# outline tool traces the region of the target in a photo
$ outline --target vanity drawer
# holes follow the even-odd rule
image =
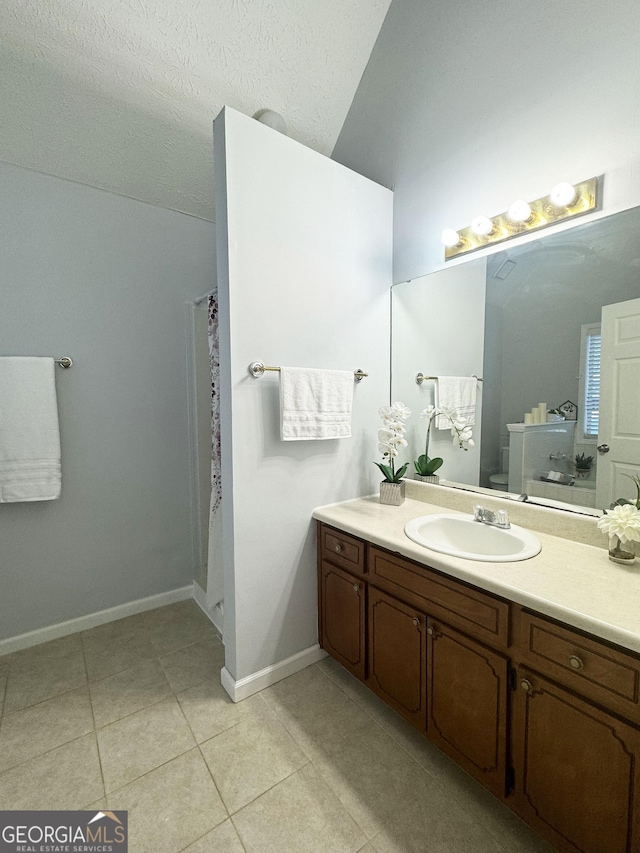
[[[632,654],[610,646],[604,642],[559,625],[519,608],[514,608],[514,643],[521,661],[542,674],[554,678],[576,692],[636,722],[640,722],[640,660]]]
[[[327,560],[340,567],[357,574],[363,574],[365,570],[365,544],[362,540],[319,522],[318,529],[319,555],[321,560]]]
[[[502,650],[508,646],[509,616],[509,603],[461,582],[447,577],[423,565],[390,554],[375,547],[369,547],[369,578],[371,583],[422,609],[430,615],[438,618],[470,635]]]

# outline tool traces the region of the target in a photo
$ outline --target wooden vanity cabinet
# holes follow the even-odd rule
[[[637,801],[640,790],[640,731],[528,669],[519,666],[513,716],[515,786],[513,808],[531,825],[561,850],[577,853],[636,853],[640,850],[639,811]]]
[[[518,666],[511,723],[515,777],[513,809],[560,850],[581,853],[640,853],[640,657],[514,604],[512,658]]]
[[[368,670],[367,685],[378,695],[422,732],[426,730],[426,616],[420,611],[371,586],[368,592]]]
[[[429,738],[471,775],[492,791],[497,797],[504,798],[507,792],[507,716],[509,685],[508,661],[505,657],[437,620],[429,620],[428,631],[427,679],[428,707],[427,729]]]
[[[322,620],[320,638],[320,646],[360,680],[365,680],[365,634],[366,612],[366,591],[363,583],[357,578],[327,562],[322,561],[320,572],[320,587]]]
[[[357,538],[323,525],[318,525],[318,588],[319,640],[321,647],[358,678],[364,681],[366,658],[365,640],[366,636],[366,586],[363,579],[365,570],[365,543]]]
[[[320,644],[332,655],[555,846],[566,853],[640,853],[640,656],[395,554],[319,523],[319,596]]]

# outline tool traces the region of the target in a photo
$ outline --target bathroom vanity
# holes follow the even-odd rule
[[[558,523],[552,511],[543,512],[537,533],[543,546],[540,555],[517,563],[487,563],[446,556],[414,544],[404,533],[404,524],[413,517],[442,511],[436,485],[423,492],[434,504],[410,498],[400,507],[382,507],[374,496],[317,509],[318,531],[319,637],[326,651],[560,850],[575,853],[637,853],[640,849],[640,572],[615,566],[608,560],[606,548],[583,544],[579,522],[572,541],[543,531]],[[422,494],[415,485],[409,494]]]

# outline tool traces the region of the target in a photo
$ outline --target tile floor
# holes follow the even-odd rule
[[[224,649],[213,627],[190,600],[128,618],[0,658],[0,809],[65,809],[104,808],[129,810],[130,853],[243,853],[547,853],[552,849],[329,657],[235,706],[218,683]]]

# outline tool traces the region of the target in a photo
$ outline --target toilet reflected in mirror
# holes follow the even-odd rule
[[[501,464],[500,471],[489,476],[490,488],[504,492],[509,490],[509,455],[510,449],[508,444],[502,444],[500,452],[500,456]]]

